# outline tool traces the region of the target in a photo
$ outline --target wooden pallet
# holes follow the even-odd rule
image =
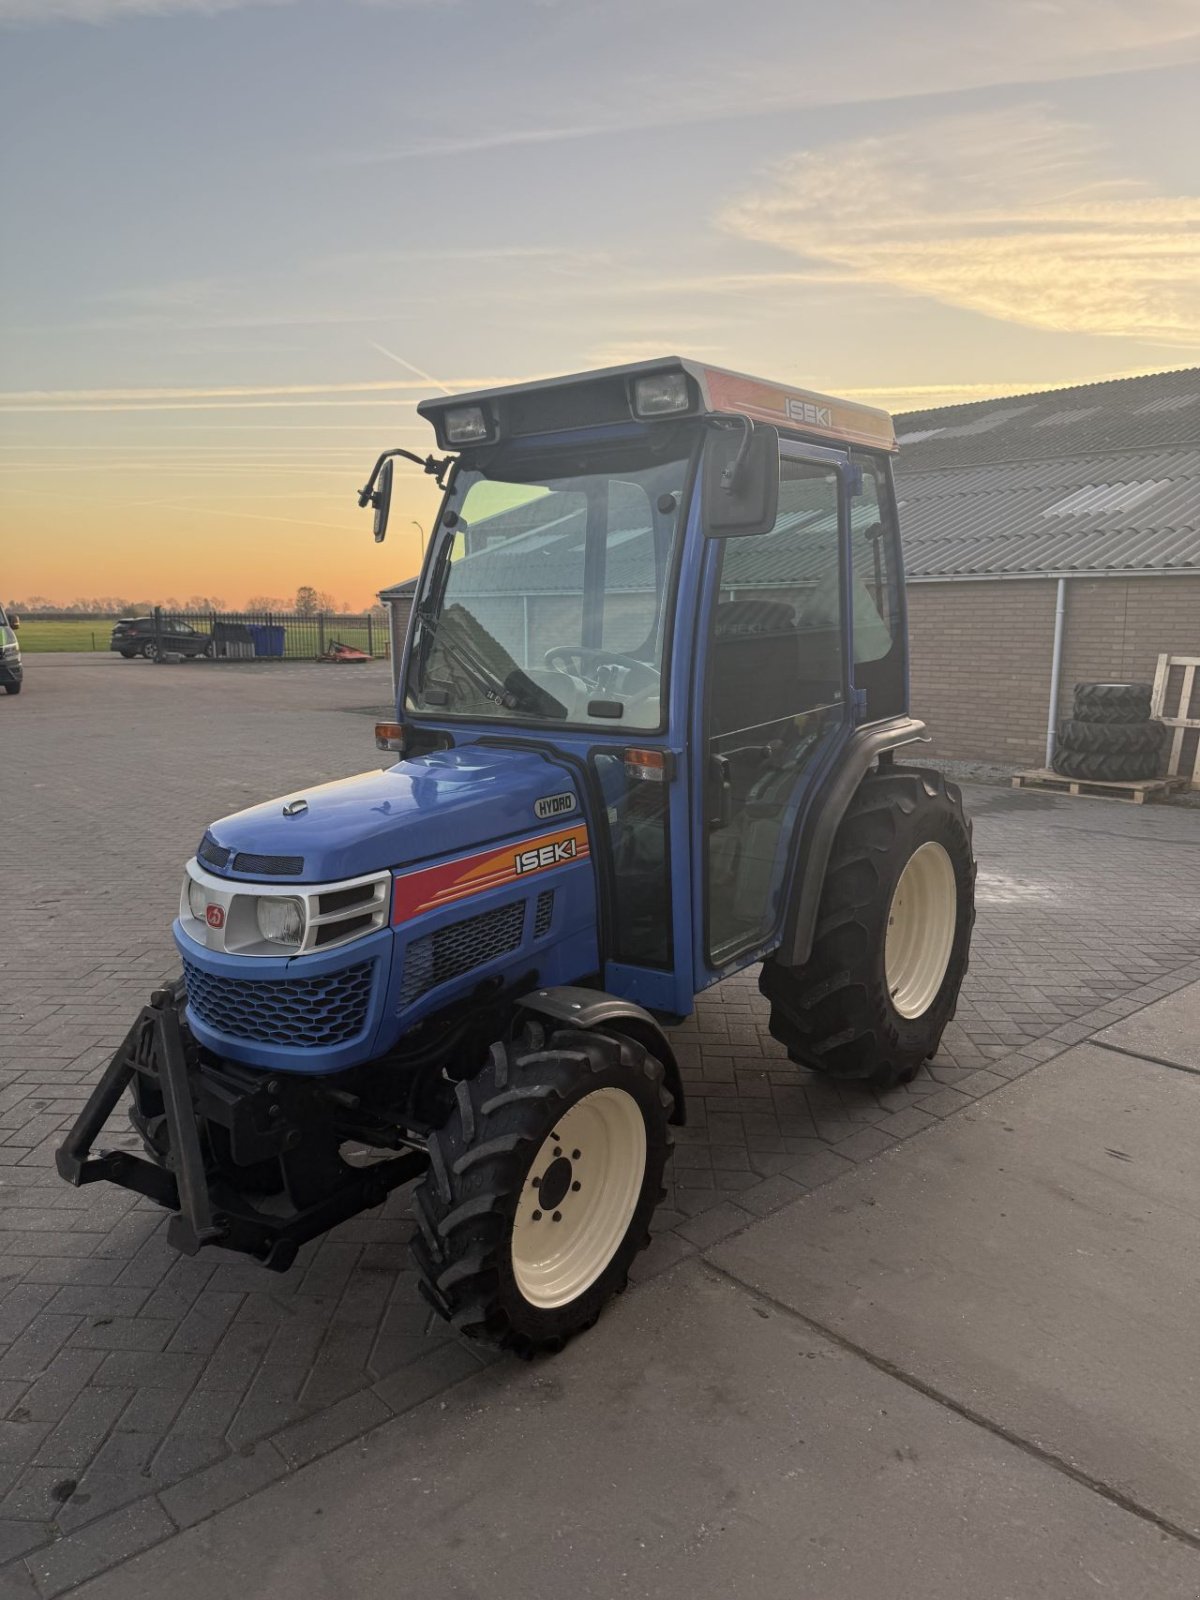
[[[1175,776],[1122,782],[1092,781],[1071,779],[1048,769],[1037,769],[1013,774],[1012,783],[1013,787],[1063,793],[1077,797],[1115,799],[1130,804],[1143,804],[1149,799],[1160,798],[1188,787],[1190,783],[1186,777]]]

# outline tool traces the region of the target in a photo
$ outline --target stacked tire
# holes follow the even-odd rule
[[[1160,776],[1167,732],[1162,722],[1150,719],[1152,686],[1142,683],[1080,683],[1075,686],[1073,716],[1059,727],[1053,764],[1054,771],[1072,779],[1096,782],[1130,782]]]

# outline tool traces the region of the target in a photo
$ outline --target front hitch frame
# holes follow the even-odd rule
[[[251,1255],[271,1270],[284,1271],[292,1264],[301,1245],[360,1212],[381,1205],[394,1188],[419,1176],[428,1163],[425,1154],[412,1150],[364,1168],[345,1167],[345,1176],[325,1197],[281,1215],[261,1211],[205,1161],[197,1099],[204,1099],[204,1113],[216,1119],[238,1118],[239,1106],[224,1095],[206,1094],[181,1014],[186,995],[182,981],[155,991],[118,1048],[56,1154],[58,1175],[76,1187],[105,1180],[151,1199],[173,1213],[167,1226],[168,1243],[183,1254],[196,1255],[205,1245],[216,1244]],[[91,1154],[93,1144],[139,1073],[161,1094],[167,1138],[164,1166],[119,1149]]]

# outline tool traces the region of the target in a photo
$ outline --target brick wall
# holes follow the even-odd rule
[[[910,646],[910,701],[913,714],[925,720],[934,739],[930,754],[1028,764],[1039,755],[1039,734],[1046,722],[1056,587],[1052,581],[913,584],[908,591]]]
[[[1051,580],[1015,580],[997,582],[915,583],[908,588],[912,712],[926,721],[935,740],[929,753],[951,758],[973,758],[1037,766],[1043,762],[1057,584]],[[1059,716],[1068,715],[1073,685],[1080,680],[1152,680],[1159,652],[1200,655],[1200,576],[1157,579],[1069,580]]]

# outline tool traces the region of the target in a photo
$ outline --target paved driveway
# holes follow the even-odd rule
[[[283,1278],[217,1252],[184,1261],[167,1252],[159,1212],[112,1189],[71,1190],[54,1177],[53,1148],[147,992],[176,967],[168,932],[183,864],[210,818],[275,793],[372,765],[371,717],[389,693],[384,667],[164,665],[101,658],[32,657],[26,694],[0,703],[0,875],[5,913],[0,951],[0,1459],[0,1594],[29,1592],[25,1557],[59,1540],[60,1560],[36,1566],[45,1593],[56,1593],[417,1403],[473,1369],[480,1358],[428,1324],[407,1267],[405,1195],[309,1247]],[[825,1085],[790,1064],[768,1034],[752,975],[705,995],[678,1039],[692,1118],[677,1147],[673,1190],[638,1275],[645,1278],[906,1138],[1200,974],[1200,814],[974,788],[968,792],[980,861],[979,914],[971,976],[942,1053],[911,1086],[882,1098]]]

